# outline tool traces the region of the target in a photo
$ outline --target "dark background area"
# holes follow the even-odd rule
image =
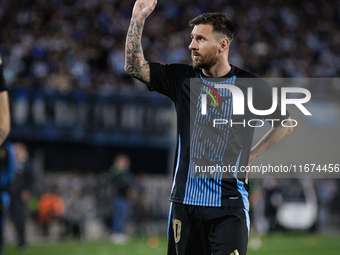
[[[133,148],[129,147],[123,147],[103,146],[79,143],[44,142],[30,141],[24,141],[31,152],[44,151],[44,168],[48,171],[78,171],[82,173],[92,172],[97,173],[106,172],[111,165],[115,156],[122,153],[129,155],[132,161],[131,168],[134,174],[167,174],[169,161],[168,155],[169,151],[168,149],[156,149],[137,147]]]

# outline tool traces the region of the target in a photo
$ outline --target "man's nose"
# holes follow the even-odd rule
[[[192,50],[197,50],[198,49],[198,45],[196,41],[197,40],[192,40],[189,46],[189,49]]]

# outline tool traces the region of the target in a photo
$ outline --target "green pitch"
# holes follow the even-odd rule
[[[140,239],[133,239],[125,245],[115,245],[107,241],[97,242],[67,242],[53,243],[38,245],[32,245],[24,252],[19,251],[16,247],[7,245],[5,247],[3,255],[74,255],[137,255],[141,254],[150,255],[165,255],[166,251],[167,243],[165,238],[157,239],[159,238],[144,239],[138,238]],[[256,250],[250,248],[247,255],[267,255],[271,254],[280,255],[317,255],[321,254],[334,255],[340,255],[340,235],[319,236],[315,235],[309,235],[305,236],[299,235],[275,235],[262,238],[262,247]]]

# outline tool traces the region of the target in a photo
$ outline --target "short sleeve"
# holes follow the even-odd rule
[[[172,101],[176,101],[176,97],[178,90],[181,85],[183,81],[193,69],[191,66],[182,64],[162,64],[151,62],[149,62],[150,70],[150,86],[147,87],[151,91],[156,91],[160,93],[169,97]]]

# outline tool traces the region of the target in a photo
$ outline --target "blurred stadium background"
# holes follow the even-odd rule
[[[36,176],[27,229],[29,245],[26,254],[153,254],[166,252],[165,234],[167,229],[168,199],[171,186],[173,157],[175,149],[176,116],[171,102],[160,95],[148,92],[144,85],[128,76],[124,71],[124,45],[134,0],[1,0],[0,5],[0,51],[4,64],[4,73],[10,93],[12,117],[10,140],[24,142],[28,147]],[[229,1],[225,0],[195,1],[170,0],[159,1],[155,11],[146,21],[142,42],[146,59],[163,63],[191,63],[189,50],[190,30],[187,26],[189,20],[203,12],[219,11],[230,17],[234,22],[236,29],[235,41],[231,44],[230,62],[261,77],[302,78],[337,78],[340,74],[340,2],[335,0],[323,1],[313,0],[291,1]],[[249,254],[319,254],[327,250],[327,254],[340,254],[340,179],[310,179],[280,180],[265,178],[254,180],[252,184],[253,224]],[[339,163],[338,151],[340,124],[340,83],[322,84],[306,85],[312,94],[313,122],[299,116],[300,129],[296,128],[291,136],[275,149],[262,156],[257,163],[266,162],[276,163],[283,159],[285,164],[296,163]],[[131,159],[131,168],[139,186],[138,197],[133,200],[133,209],[126,233],[133,237],[130,246],[119,246],[109,243],[111,214],[110,197],[114,188],[107,177],[114,156],[120,153],[128,154]],[[51,223],[49,237],[44,237],[36,217],[37,199],[48,190],[56,187],[66,203],[65,219],[81,222],[82,228],[81,242],[70,241],[72,236],[60,237],[64,227],[57,221]],[[291,227],[291,221],[277,218],[277,213],[286,219],[301,216],[301,207],[288,212],[279,212],[285,202],[299,202],[310,205],[305,225]],[[17,254],[13,224],[9,219],[5,229],[6,245],[5,254]],[[277,234],[271,232],[289,232],[289,236]],[[254,140],[262,133],[261,129]]]

